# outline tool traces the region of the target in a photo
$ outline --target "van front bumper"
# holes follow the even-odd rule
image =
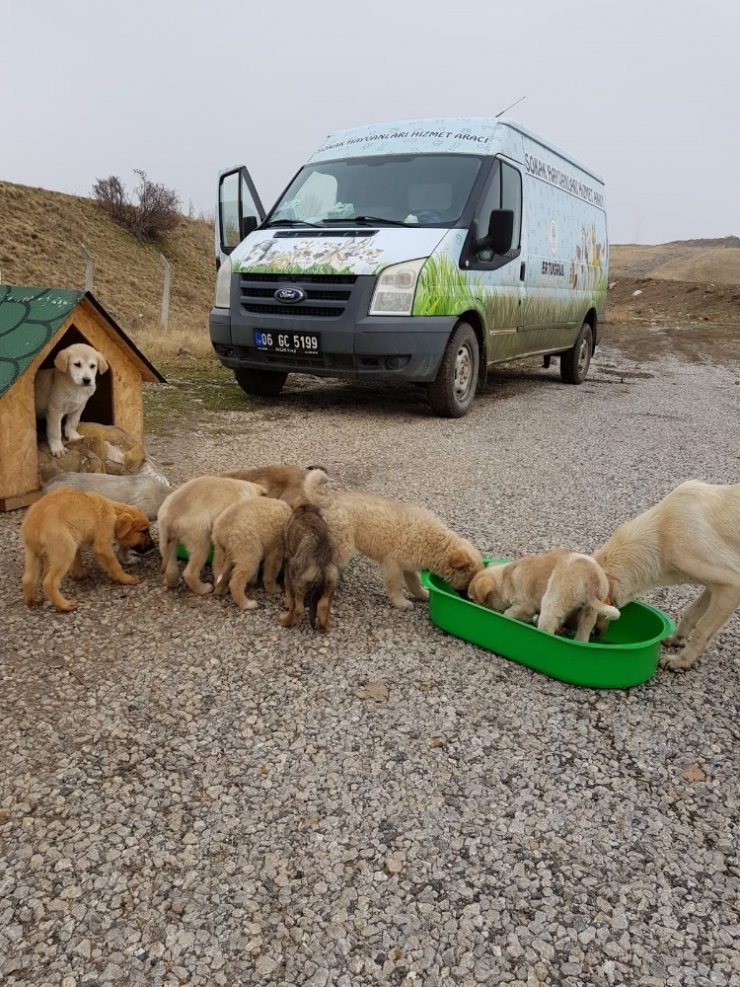
[[[223,309],[212,309],[209,318],[210,337],[215,353],[222,365],[231,369],[243,368],[302,373],[318,376],[380,381],[393,380],[426,383],[434,380],[456,320],[454,316],[432,317],[396,317],[368,316],[358,319],[308,320],[289,313],[284,316],[266,315],[257,322],[233,317],[233,312]],[[277,333],[293,332],[319,336],[319,354],[290,356],[266,353],[255,346],[255,331]]]

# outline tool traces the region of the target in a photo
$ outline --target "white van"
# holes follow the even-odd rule
[[[278,395],[289,373],[380,381],[415,381],[426,385],[433,411],[448,418],[465,415],[490,365],[522,356],[543,355],[545,367],[556,354],[564,382],[582,383],[600,334],[607,287],[608,251],[603,182],[597,175],[519,125],[503,119],[447,118],[396,122],[344,131],[329,136],[294,178],[266,217],[246,168],[233,168],[220,175],[216,226],[217,280],[215,305],[210,314],[210,334],[215,353],[248,394]]]

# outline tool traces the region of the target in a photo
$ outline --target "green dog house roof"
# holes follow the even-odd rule
[[[139,350],[90,292],[43,287],[0,284],[0,397],[11,387],[33,361],[36,356],[64,324],[83,299],[87,300],[133,352],[152,375],[152,379],[163,382],[164,378]]]

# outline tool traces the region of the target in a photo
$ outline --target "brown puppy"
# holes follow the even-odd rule
[[[664,642],[668,647],[685,645],[677,657],[661,659],[661,666],[677,671],[689,669],[740,605],[740,485],[712,485],[697,481],[687,481],[676,488],[657,504],[636,518],[621,525],[594,555],[608,577],[612,601],[620,607],[652,587],[681,584],[702,585],[704,589],[700,596],[687,608],[674,635]]]
[[[513,618],[529,622],[538,614],[537,625],[540,629],[554,634],[566,624],[576,621],[575,641],[588,641],[599,616],[612,620],[620,618],[619,610],[603,602],[607,598],[609,588],[606,576],[592,557],[566,550],[556,550],[536,555],[529,555],[508,564],[492,564],[473,578],[468,587],[468,596],[475,602]]]
[[[37,585],[41,578],[45,594],[59,611],[71,611],[77,607],[77,602],[62,595],[59,584],[69,570],[76,579],[84,574],[81,553],[82,546],[89,546],[102,566],[112,579],[122,584],[135,585],[139,578],[124,572],[113,550],[114,542],[127,549],[143,553],[153,548],[147,517],[136,507],[112,501],[98,493],[86,493],[67,487],[61,487],[48,493],[30,507],[21,525],[21,535],[25,551],[25,566],[23,578],[24,601],[29,607],[37,603]]]
[[[403,596],[403,583],[415,599],[428,600],[428,591],[421,586],[418,573],[422,569],[427,569],[443,578],[457,590],[465,590],[473,576],[484,568],[481,555],[470,542],[449,529],[430,511],[410,504],[359,491],[340,491],[333,495],[323,512],[332,537],[336,544],[341,566],[345,565],[354,554],[361,553],[380,562],[383,568],[385,586],[392,605],[400,609],[409,609],[413,604]]]
[[[295,507],[285,532],[285,601],[288,611],[279,618],[284,627],[295,626],[308,606],[311,626],[323,632],[329,632],[331,603],[339,577],[339,557],[328,526],[319,507],[325,500],[326,475],[323,470],[314,467],[305,480],[305,502]]]
[[[311,467],[304,469],[287,465],[276,465],[247,469],[238,469],[219,474],[221,476],[252,482],[264,487],[268,497],[281,499],[292,506],[296,506],[303,501],[304,490],[303,485],[305,479],[310,472],[320,467]]]
[[[264,495],[265,491],[263,487],[250,482],[215,476],[200,476],[187,481],[166,497],[158,510],[159,544],[166,585],[171,588],[177,587],[180,578],[177,559],[177,548],[181,543],[188,552],[188,561],[183,572],[183,579],[195,594],[204,595],[211,592],[213,585],[200,581],[200,573],[207,560],[211,546],[212,530],[216,520],[221,513],[233,504]]]
[[[283,562],[285,530],[291,516],[291,507],[282,500],[265,497],[235,503],[219,515],[213,527],[214,556],[213,561],[214,593],[220,595],[228,584],[234,601],[242,610],[258,608],[257,602],[246,595],[247,586],[257,577],[260,562],[264,557],[263,585],[268,594],[278,593],[277,577]]]

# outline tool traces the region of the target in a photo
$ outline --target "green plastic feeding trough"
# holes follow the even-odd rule
[[[438,576],[424,571],[422,581],[429,591],[429,614],[432,622],[446,632],[554,678],[576,685],[594,688],[627,688],[646,682],[657,670],[661,641],[675,631],[675,625],[661,610],[644,603],[632,602],[623,607],[619,620],[610,622],[604,636],[597,641],[580,642],[539,630],[536,626],[508,617],[484,607],[462,596]],[[486,559],[486,564],[504,564],[508,559]]]

